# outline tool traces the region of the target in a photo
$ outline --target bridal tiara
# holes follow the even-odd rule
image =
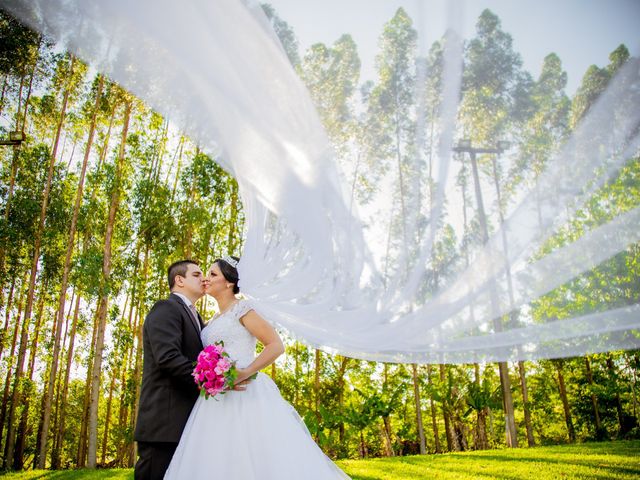
[[[239,262],[230,256],[228,255],[222,258],[223,262],[224,261],[234,268],[237,268],[238,263]]]

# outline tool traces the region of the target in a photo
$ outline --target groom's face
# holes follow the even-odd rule
[[[205,279],[200,267],[194,264],[188,264],[187,271],[184,277],[180,276],[176,276],[176,284],[181,292],[192,298],[199,298],[204,294],[205,286]]]

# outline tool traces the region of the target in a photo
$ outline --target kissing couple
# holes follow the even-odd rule
[[[239,296],[238,257],[227,256],[213,262],[205,275],[196,261],[180,260],[170,265],[167,272],[170,294],[168,298],[156,302],[146,317],[143,326],[143,376],[134,438],[137,443],[138,455],[134,476],[136,480],[174,479],[179,480],[265,480],[349,478],[322,451],[313,440],[295,409],[283,399],[277,387],[270,377],[260,371],[274,362],[284,351],[283,342],[273,326],[258,313],[253,302]],[[201,395],[193,376],[194,364],[204,347],[221,343],[235,365],[238,375],[232,389],[212,398]],[[216,299],[218,311],[206,324],[194,305],[206,294]],[[255,353],[257,340],[264,346],[259,355]]]

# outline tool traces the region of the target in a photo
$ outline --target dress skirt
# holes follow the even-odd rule
[[[275,383],[265,374],[259,373],[256,379],[250,382],[245,391],[233,391],[207,399],[199,397],[192,411],[184,430],[178,447],[164,478],[171,480],[299,480],[349,479],[346,475],[324,454],[311,437],[304,423],[293,407],[283,399]]]

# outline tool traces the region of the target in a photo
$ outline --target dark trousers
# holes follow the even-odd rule
[[[178,443],[160,442],[138,442],[138,459],[135,466],[134,476],[135,480],[162,480],[177,447]]]

